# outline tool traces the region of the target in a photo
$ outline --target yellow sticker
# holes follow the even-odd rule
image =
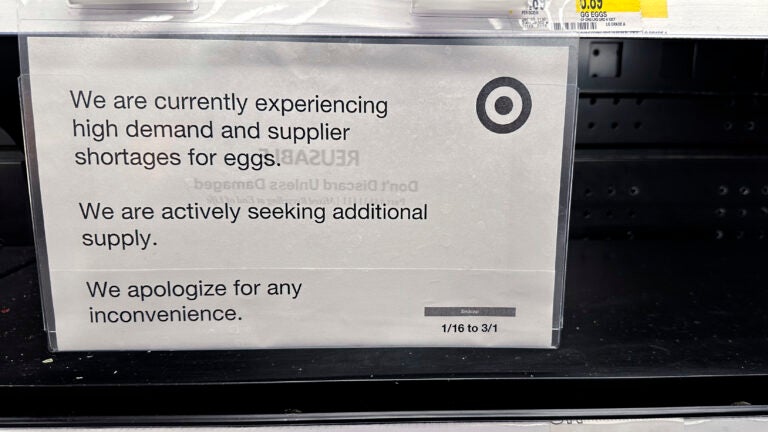
[[[641,12],[641,0],[576,0],[575,3],[577,12]]]
[[[642,16],[645,18],[668,18],[668,13],[667,0],[640,0],[641,4]]]

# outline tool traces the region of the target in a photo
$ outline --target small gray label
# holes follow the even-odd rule
[[[516,317],[516,307],[425,307],[425,316],[484,316],[507,317]]]

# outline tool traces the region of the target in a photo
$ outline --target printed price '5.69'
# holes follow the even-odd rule
[[[579,0],[579,11],[588,10],[602,10],[603,6],[603,0]]]
[[[594,11],[613,12],[640,12],[641,10],[640,0],[578,0],[575,2],[576,6],[577,12],[590,12]]]

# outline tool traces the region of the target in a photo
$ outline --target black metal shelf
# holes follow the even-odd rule
[[[24,172],[15,77],[0,76],[0,96],[6,96],[0,127],[8,131],[10,139],[0,141],[0,397],[0,424],[26,425],[38,420],[55,424],[175,424],[301,420],[303,414],[374,412],[379,422],[391,412],[502,410],[495,418],[534,418],[545,413],[613,408],[642,417],[671,407],[690,415],[721,407],[719,412],[768,413],[768,314],[763,313],[768,300],[768,145],[768,45],[763,41],[686,41],[597,39],[582,41],[579,115],[562,345],[556,350],[482,349],[339,349],[171,352],[111,352],[49,353],[43,328]],[[17,56],[15,38],[0,38],[0,53]],[[198,415],[193,418],[144,416]],[[418,418],[440,419],[440,414],[424,415]]]

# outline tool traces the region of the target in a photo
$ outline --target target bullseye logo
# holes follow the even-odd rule
[[[476,109],[479,120],[488,130],[500,134],[506,134],[516,131],[525,124],[530,116],[532,107],[532,101],[530,93],[525,85],[516,79],[509,77],[499,77],[490,81],[481,89],[476,102]]]

